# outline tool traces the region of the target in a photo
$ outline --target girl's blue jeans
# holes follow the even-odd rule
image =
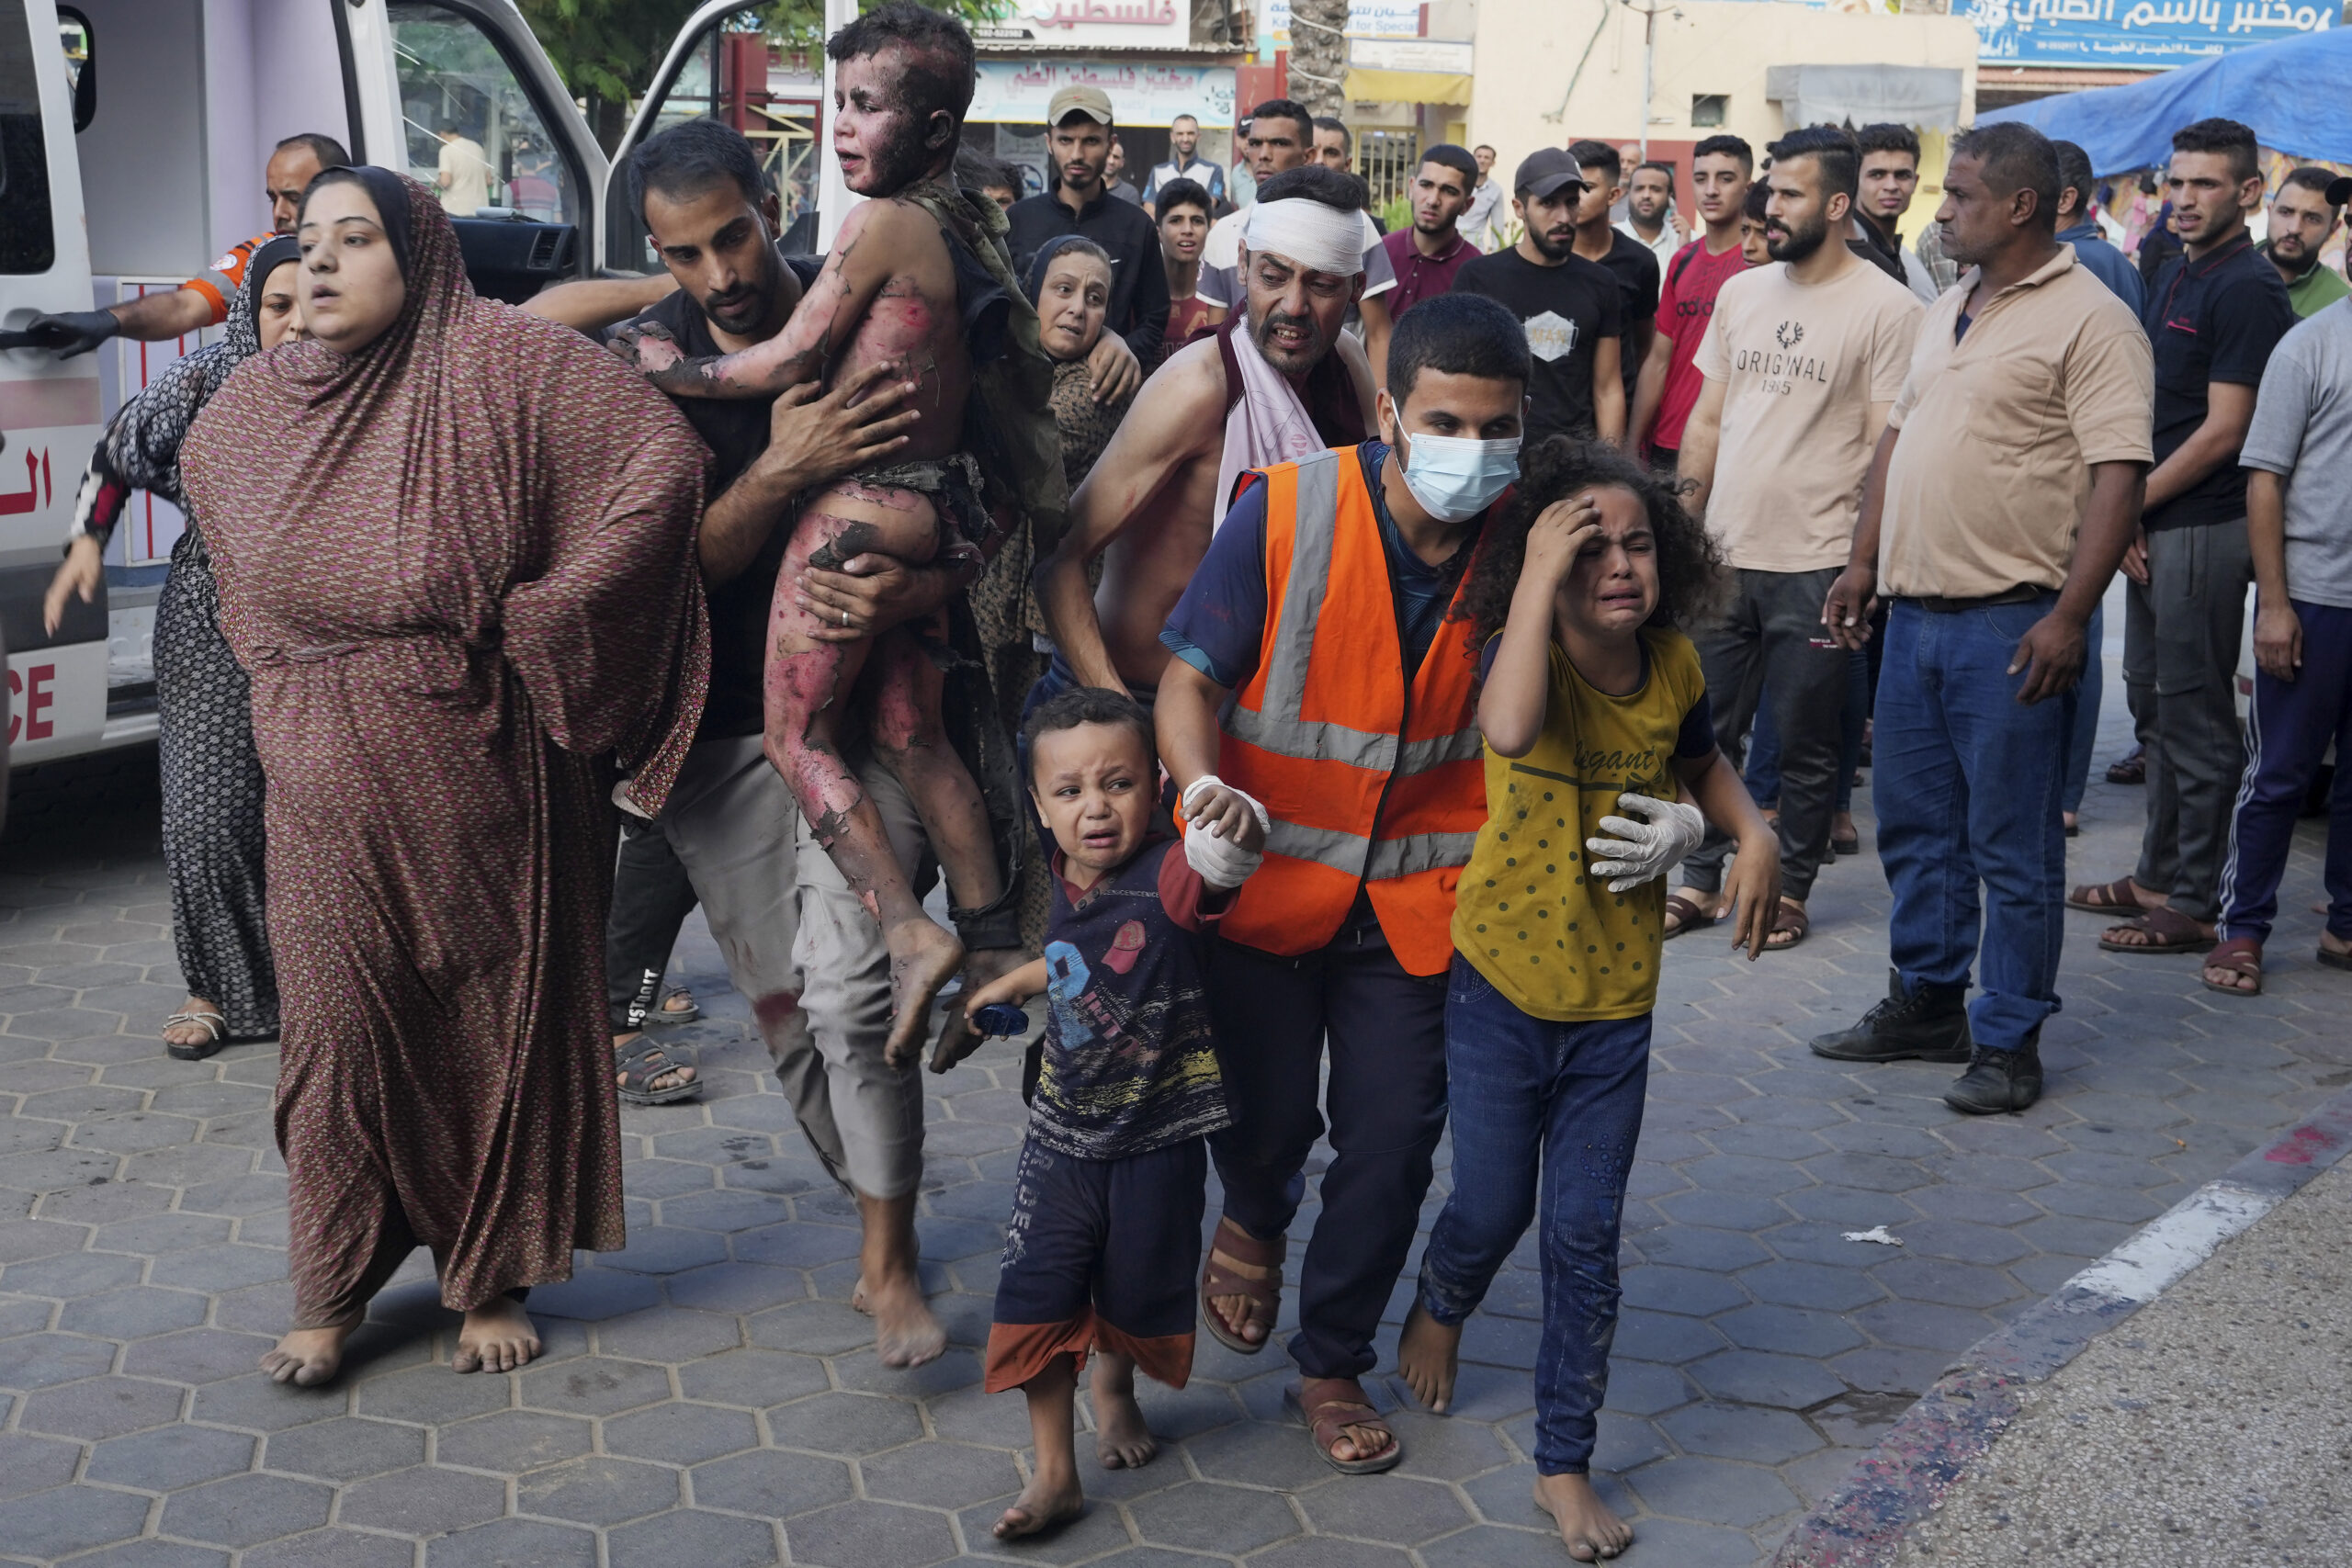
[[[1420,1306],[1441,1324],[1460,1325],[1475,1309],[1533,1219],[1540,1220],[1544,1323],[1534,1376],[1537,1413],[1535,1460],[1541,1474],[1581,1473],[1589,1470],[1619,1308],[1618,1246],[1624,1195],[1642,1121],[1652,1027],[1651,1015],[1614,1021],[1563,1023],[1533,1018],[1514,1006],[1459,954],[1453,962],[1446,1005],[1446,1053],[1453,1137],[1452,1192],[1426,1247],[1418,1289]]]

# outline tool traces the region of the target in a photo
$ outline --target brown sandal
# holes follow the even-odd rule
[[[1662,940],[1670,940],[1687,932],[1713,925],[1719,917],[1679,895],[1669,895],[1665,901],[1665,914],[1679,922],[1664,930]]]
[[[1228,1217],[1221,1216],[1204,1269],[1200,1295],[1202,1323],[1213,1338],[1227,1348],[1243,1355],[1256,1355],[1270,1344],[1279,1314],[1287,1237],[1261,1241]],[[1245,1323],[1261,1325],[1267,1337],[1252,1343],[1228,1327],[1212,1302],[1218,1296],[1242,1296],[1249,1302]],[[1249,1265],[1267,1271],[1256,1278],[1238,1272],[1230,1264]]]
[[[1306,1422],[1318,1454],[1333,1469],[1344,1474],[1376,1474],[1394,1468],[1402,1461],[1402,1446],[1377,1410],[1368,1403],[1360,1382],[1352,1378],[1308,1379],[1286,1389],[1286,1402],[1298,1409]],[[1353,1460],[1339,1460],[1332,1451],[1349,1426],[1374,1429],[1388,1437],[1388,1444],[1374,1456]]]
[[[2241,997],[2259,996],[2262,990],[2262,944],[2253,938],[2240,937],[2221,942],[2206,959],[2204,969],[2222,969],[2254,982],[2250,987],[2233,985],[2217,984],[2199,975],[2205,988],[2221,994]]]
[[[2098,946],[2104,951],[2141,954],[2208,953],[2217,946],[2217,938],[2206,935],[2199,924],[2167,907],[2148,910],[2140,918],[2111,928],[2099,938]],[[2127,930],[2145,932],[2149,940],[2135,942],[2116,940],[2115,932]]]
[[[1783,896],[1778,906],[1764,945],[1767,952],[1787,951],[1802,943],[1809,933],[1809,916],[1805,909]],[[1785,932],[1792,933],[1787,941],[1775,942],[1770,939]]]
[[[2079,885],[2070,889],[2064,902],[2066,908],[2098,914],[2110,914],[2120,911],[2142,912],[2145,909],[2137,897],[2132,878],[2128,876],[2105,885]]]

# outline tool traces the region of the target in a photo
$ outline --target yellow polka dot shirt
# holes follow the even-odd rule
[[[1556,642],[1551,648],[1551,688],[1544,730],[1533,750],[1517,760],[1485,751],[1488,818],[1460,882],[1452,932],[1457,950],[1514,1005],[1532,1017],[1556,1021],[1616,1020],[1639,1016],[1655,1007],[1666,884],[1656,879],[1623,895],[1611,893],[1601,879],[1589,876],[1587,843],[1624,791],[1674,800],[1678,787],[1672,761],[1679,754],[1703,757],[1714,749],[1699,658],[1688,637],[1671,629],[1644,629],[1646,673],[1638,691],[1613,697],[1587,683]]]

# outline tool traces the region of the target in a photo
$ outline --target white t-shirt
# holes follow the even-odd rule
[[[1684,243],[1678,235],[1670,221],[1663,225],[1657,241],[1645,241],[1629,218],[1614,225],[1617,230],[1647,248],[1657,258],[1662,270],[1668,265]]]
[[[1213,226],[1204,246],[1196,296],[1206,304],[1238,310],[1244,298],[1238,276],[1238,266],[1248,208],[1222,218]],[[1395,288],[1397,281],[1379,231],[1368,214],[1356,214],[1363,238],[1364,299]]]

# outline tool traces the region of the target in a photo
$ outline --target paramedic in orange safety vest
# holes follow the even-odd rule
[[[1242,888],[1209,963],[1210,998],[1234,1125],[1211,1140],[1227,1200],[1203,1283],[1203,1326],[1245,1355],[1264,1348],[1279,1309],[1285,1233],[1302,1200],[1306,1159],[1325,1125],[1317,1089],[1328,1039],[1332,1162],[1320,1179],[1321,1206],[1299,1278],[1301,1329],[1288,1347],[1304,1377],[1295,1396],[1323,1459],[1348,1473],[1393,1468],[1402,1450],[1357,1381],[1374,1367],[1374,1337],[1411,1246],[1446,1111],[1443,1023],[1455,886],[1487,814],[1469,624],[1449,615],[1487,515],[1516,478],[1531,361],[1523,330],[1508,310],[1485,298],[1453,293],[1430,299],[1396,322],[1376,439],[1246,475],[1161,638],[1175,655],[1158,690],[1157,736],[1193,839],[1255,802],[1271,819],[1262,866]]]
[[[264,194],[272,209],[273,231],[236,243],[207,269],[175,289],[157,291],[100,310],[37,316],[26,324],[40,346],[69,358],[93,350],[116,335],[144,342],[169,341],[224,323],[253,254],[277,237],[292,235],[303,191],[322,169],[349,164],[351,159],[339,141],[322,133],[305,132],[277,142],[264,169]]]

